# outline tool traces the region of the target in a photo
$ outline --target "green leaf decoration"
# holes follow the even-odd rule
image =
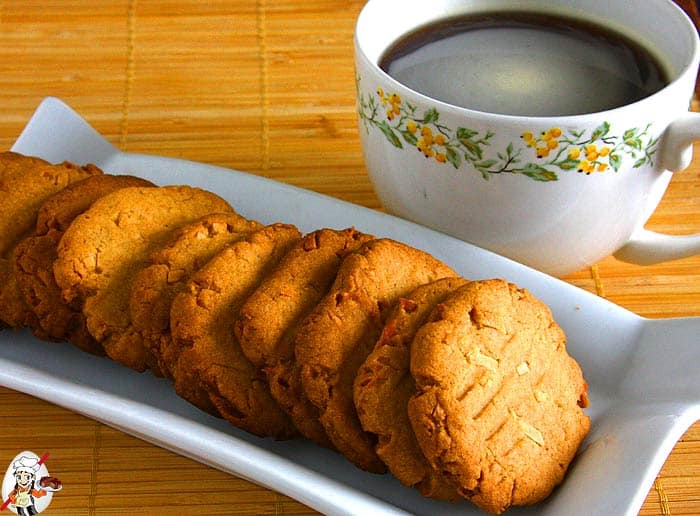
[[[384,133],[387,138],[395,147],[399,148],[403,148],[401,142],[391,126],[385,121],[377,122],[377,127]]]
[[[611,166],[616,172],[619,171],[620,166],[622,162],[622,160],[619,154],[611,154],[609,157],[609,162]]]
[[[641,140],[637,138],[632,138],[634,139],[628,139],[623,143],[629,147],[640,150],[642,149],[642,144]]]
[[[647,163],[647,159],[648,158],[644,157],[639,159],[633,164],[633,168],[639,168]]]
[[[409,145],[416,146],[418,140],[416,136],[411,132],[407,130],[401,130],[400,132],[404,139]]]
[[[623,140],[628,140],[633,139],[636,137],[637,133],[637,129],[633,128],[625,131],[622,136]]]
[[[458,152],[457,152],[451,147],[446,147],[446,157],[447,161],[451,163],[456,170],[460,167],[462,163],[462,159]]]
[[[427,111],[426,111],[422,120],[423,125],[424,124],[431,124],[437,122],[439,118],[439,113],[436,109],[432,108]]]
[[[486,181],[490,180],[492,174],[488,171],[488,170],[477,167],[476,166],[477,170],[481,173],[483,179],[488,180]]]
[[[461,127],[459,127],[456,132],[456,136],[458,140],[466,140],[470,139],[475,136],[478,135],[478,132],[467,128]]]
[[[577,168],[579,162],[571,159],[567,159],[563,161],[556,164],[563,170],[571,170]]]
[[[481,149],[479,145],[470,139],[463,139],[465,140],[460,139],[460,142],[464,148],[466,152],[465,156],[468,159],[475,158],[479,160],[483,158]]]
[[[489,160],[485,160],[474,164],[474,166],[478,168],[489,169],[494,166],[497,162],[496,160],[491,159]]]
[[[538,165],[530,163],[520,170],[522,174],[535,180],[545,182],[553,181],[557,181],[558,177],[556,173]]]
[[[608,133],[610,129],[610,126],[608,122],[605,122],[594,130],[590,138],[590,141],[593,142],[601,138],[604,138]]]

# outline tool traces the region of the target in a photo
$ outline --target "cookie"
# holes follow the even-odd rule
[[[0,157],[0,195],[3,204],[0,213],[0,256],[6,258],[13,247],[25,234],[32,231],[36,221],[37,211],[46,198],[70,183],[70,171],[61,167],[56,167],[54,174],[60,177],[59,184],[55,184],[52,174],[52,165],[42,159],[26,156],[11,152],[1,152]]]
[[[287,253],[276,268],[264,280],[243,305],[234,327],[235,334],[245,355],[253,364],[266,373],[272,395],[289,416],[302,435],[325,447],[332,446],[318,418],[318,409],[306,399],[302,392],[300,373],[294,358],[294,339],[295,331],[301,321],[324,296],[332,284],[344,257],[372,238],[353,229],[339,230],[321,229],[307,235]]]
[[[386,318],[400,296],[404,296],[418,286],[440,278],[456,275],[450,268],[426,253],[390,239],[377,239],[364,244],[361,248],[344,259],[331,289],[300,325],[295,342],[295,357],[300,366],[304,393],[319,410],[319,419],[334,446],[353,463],[362,469],[378,473],[387,469],[374,451],[375,437],[362,429],[355,410],[353,399],[353,382],[358,369],[374,347]]]
[[[81,167],[67,162],[59,165],[53,165],[41,159],[4,151],[0,156],[0,198],[2,198],[2,209],[0,215],[0,321],[11,327],[18,328],[34,323],[33,312],[25,303],[14,276],[13,254],[16,244],[31,233],[34,228],[39,207],[49,197],[71,183],[102,172],[92,165]]]
[[[569,464],[588,431],[591,422],[581,408],[587,406],[586,385],[579,365],[567,354],[565,334],[553,319],[549,309],[528,292],[502,280],[486,280],[470,283],[458,289],[438,305],[417,333],[411,346],[411,372],[416,382],[417,392],[408,403],[408,414],[417,440],[426,458],[432,466],[447,475],[460,493],[486,511],[500,513],[512,505],[529,505],[544,499],[563,478]]]
[[[205,216],[176,230],[168,242],[162,248],[155,251],[150,258],[150,264],[137,274],[132,285],[129,305],[133,327],[141,336],[144,346],[164,376],[173,379],[168,367],[173,360],[170,327],[170,307],[175,296],[184,289],[191,275],[198,270],[225,246],[244,237],[252,231],[263,228],[260,224],[233,213],[214,213]]]
[[[416,393],[415,383],[410,372],[410,345],[417,331],[437,304],[443,301],[451,292],[467,283],[463,278],[444,278],[417,288],[406,297],[400,299],[386,322],[376,346],[359,370],[354,383],[354,400],[358,416],[364,430],[377,436],[378,440],[375,451],[394,476],[406,486],[415,488],[424,496],[437,499],[454,501],[461,498],[455,487],[426,461],[414,435],[408,416],[407,407],[409,399]]]
[[[254,232],[247,237],[224,248],[192,276],[185,290],[176,296],[171,306],[171,327],[173,342],[178,349],[178,361],[171,366],[176,392],[185,399],[205,410],[212,411],[212,405],[219,414],[236,426],[258,436],[289,437],[296,433],[294,426],[272,397],[265,376],[244,355],[233,331],[233,326],[241,306],[284,255],[301,237],[297,229],[291,225],[275,224]]]
[[[14,272],[19,289],[26,303],[35,315],[35,323],[30,325],[35,335],[43,340],[69,341],[85,351],[100,355],[104,354],[102,347],[88,332],[80,306],[70,305],[63,302],[60,289],[56,283],[52,271],[53,263],[57,256],[57,246],[63,234],[75,217],[89,208],[94,201],[118,189],[137,186],[153,186],[150,182],[136,177],[104,174],[89,177],[71,184],[51,197],[39,207],[34,234],[21,241],[16,247],[14,255]]]
[[[111,193],[94,202],[89,209],[74,219],[59,242],[57,258],[54,262],[54,276],[61,290],[64,302],[81,302],[89,333],[103,346],[108,357],[137,371],[158,367],[147,362],[148,356],[138,335],[131,324],[129,306],[131,286],[135,276],[143,267],[148,265],[151,254],[166,243],[174,230],[208,213],[233,211],[228,203],[213,193],[186,186],[124,188]]]

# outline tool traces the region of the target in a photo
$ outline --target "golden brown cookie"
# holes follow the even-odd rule
[[[373,237],[350,228],[343,230],[321,229],[307,235],[289,251],[244,304],[234,327],[235,334],[245,355],[253,364],[266,373],[272,395],[289,416],[301,434],[319,444],[328,447],[332,446],[318,418],[318,409],[306,399],[302,392],[300,372],[294,357],[294,340],[295,331],[301,321],[328,291],[345,256]]]
[[[53,263],[57,256],[57,246],[63,234],[75,217],[89,208],[94,201],[118,189],[137,186],[153,186],[150,182],[136,177],[104,174],[89,177],[71,184],[48,199],[38,210],[36,226],[34,234],[23,239],[16,247],[14,255],[14,272],[19,289],[25,301],[36,317],[31,329],[38,337],[46,340],[69,341],[84,350],[99,355],[104,354],[102,347],[88,332],[80,306],[70,305],[63,302],[60,289],[56,283],[53,274]]]
[[[456,276],[451,269],[427,253],[389,239],[377,239],[364,244],[359,250],[347,256],[342,263],[334,283],[329,292],[302,322],[295,341],[295,357],[301,368],[302,385],[305,394],[320,411],[320,420],[335,447],[352,462],[362,469],[374,472],[384,472],[387,468],[374,452],[375,439],[373,435],[364,432],[357,417],[353,400],[353,384],[357,371],[374,347],[386,318],[399,297],[406,295],[418,286],[443,277]]]
[[[135,275],[148,264],[151,254],[166,242],[174,230],[208,213],[233,211],[228,203],[213,193],[187,186],[167,186],[163,187],[122,188],[95,201],[89,209],[74,219],[59,242],[57,258],[54,263],[54,275],[65,302],[81,302],[89,332],[104,348],[109,357],[137,371],[158,366],[147,362],[148,356],[138,335],[131,324],[129,306],[130,290]]]
[[[212,412],[213,407],[225,418],[238,427],[258,436],[290,437],[296,433],[293,424],[271,396],[265,376],[244,355],[233,331],[233,324],[243,303],[272,269],[301,236],[295,226],[275,224],[252,233],[247,237],[224,248],[192,276],[185,290],[176,296],[171,306],[171,328],[174,344],[178,349],[178,360],[171,368],[177,393],[200,408]]]
[[[36,177],[41,181],[43,171],[52,166],[47,162],[41,159],[22,155],[11,152],[1,152],[0,157],[0,193],[2,201],[2,210],[0,210],[0,255],[4,257],[25,234],[33,229],[36,219],[36,212],[43,201],[56,190],[50,187],[50,193],[45,194],[43,190],[39,192],[31,190],[25,193],[17,190],[23,186],[23,180],[30,180]]]
[[[587,405],[586,386],[579,365],[567,354],[564,333],[554,320],[549,309],[528,292],[502,280],[474,281],[457,290],[435,308],[429,319],[417,333],[411,348],[411,369],[418,391],[408,404],[408,412],[416,438],[425,456],[434,468],[444,472],[458,488],[459,492],[486,511],[500,513],[512,505],[529,505],[544,499],[563,478],[569,464],[588,431],[590,423],[582,408]]]
[[[130,300],[131,323],[142,338],[147,351],[157,363],[164,376],[173,379],[169,367],[174,360],[170,327],[170,310],[173,299],[179,292],[183,291],[191,275],[198,270],[216,254],[227,245],[243,238],[251,232],[262,228],[261,224],[246,219],[235,213],[214,213],[205,216],[176,230],[168,242],[162,248],[155,251],[150,258],[150,264],[137,274],[132,285]]]
[[[413,433],[407,411],[408,400],[416,393],[415,383],[410,372],[410,345],[417,331],[437,304],[443,301],[451,292],[467,283],[463,278],[444,278],[417,288],[406,297],[400,299],[386,322],[376,346],[359,370],[354,382],[354,399],[358,416],[364,430],[376,435],[378,439],[375,451],[396,478],[405,485],[416,488],[423,496],[445,500],[457,500],[461,498],[455,487],[426,461]]]
[[[38,158],[26,156],[11,152],[2,152],[0,156],[0,197],[2,204],[0,211],[0,322],[15,328],[19,328],[34,322],[32,311],[25,303],[14,276],[13,256],[14,248],[19,241],[30,234],[34,228],[39,207],[48,198],[71,183],[102,172],[98,168],[91,165],[82,167],[69,163],[54,165]]]

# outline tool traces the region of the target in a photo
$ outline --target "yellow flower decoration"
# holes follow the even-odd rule
[[[427,158],[432,157],[435,153],[431,146],[431,143],[428,143],[424,138],[420,138],[417,143],[416,146]]]
[[[388,100],[384,93],[384,91],[380,86],[377,90],[377,93],[380,99],[382,106],[386,106],[388,102]]]
[[[423,141],[429,146],[433,144],[433,135],[432,130],[430,127],[426,126],[422,126],[421,129],[421,133]]]
[[[542,136],[542,140],[547,141],[558,138],[562,135],[562,131],[559,127],[555,127],[542,132],[541,135]]]
[[[594,170],[595,164],[591,162],[586,159],[579,161],[579,165],[578,170],[579,172],[583,172],[587,174],[589,174]]]
[[[550,149],[546,146],[541,146],[543,147],[537,147],[536,150],[536,154],[538,158],[541,158],[548,157],[550,153]]]

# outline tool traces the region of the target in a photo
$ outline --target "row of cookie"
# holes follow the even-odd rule
[[[179,394],[209,412],[221,414],[252,433],[286,438],[297,430],[267,394],[266,372],[271,376],[287,411],[304,435],[333,448],[318,418],[318,410],[301,395],[298,371],[283,371],[294,356],[293,341],[287,336],[285,351],[278,337],[320,301],[335,280],[341,260],[371,238],[353,230],[320,230],[302,239],[297,229],[284,223],[266,227],[238,216],[226,202],[211,193],[187,187],[156,188],[141,179],[125,176],[111,176],[91,167],[85,170],[69,164],[53,166],[39,160],[7,153],[2,157],[3,177],[22,193],[45,176],[50,178],[44,189],[18,199],[17,206],[4,206],[3,217],[9,224],[20,215],[35,214],[35,228],[25,227],[6,254],[11,259],[0,313],[9,326],[30,326],[40,338],[69,341],[92,353],[105,354],[138,372],[149,368],[172,379]],[[453,272],[422,252],[426,270],[437,265],[438,272],[423,272],[409,287]],[[358,428],[368,460],[353,460],[367,470],[385,469]],[[401,244],[386,241],[372,245],[378,249],[376,261],[404,255],[395,248]],[[283,294],[267,296],[288,304],[260,313],[270,305],[263,292],[281,288]],[[369,314],[379,308],[369,294],[363,301]],[[248,322],[234,325],[233,318],[244,301],[248,301],[240,311]],[[325,348],[327,337],[319,319],[318,342]],[[379,316],[374,313],[376,334],[382,325]],[[350,393],[343,397],[346,408],[352,406]],[[370,337],[361,355],[366,355],[373,343]],[[273,275],[272,269],[284,255],[284,262]],[[407,263],[419,252],[408,249]],[[344,329],[335,338],[342,344],[345,340]],[[338,356],[339,350],[328,347],[331,357]],[[69,176],[61,182],[54,179],[60,175]],[[391,285],[390,278],[376,284]],[[383,300],[383,311],[391,300]],[[244,348],[253,362],[243,355]]]
[[[154,187],[134,178],[101,174],[92,167],[90,177],[61,190],[39,208],[35,231],[14,246],[12,280],[29,310],[22,323],[31,326],[39,337],[71,341],[92,353],[103,353],[137,371],[149,368],[172,379],[178,393],[192,403],[255,434],[283,438],[299,433],[325,446],[335,448],[364,470],[383,472],[387,466],[405,484],[414,486],[427,496],[453,500],[465,495],[490,512],[541,499],[558,483],[588,427],[579,406],[586,394],[579,368],[566,354],[563,335],[543,304],[504,281],[467,282],[430,255],[391,240],[373,238],[355,231],[322,229],[302,237],[294,226],[279,224],[264,227],[235,214],[229,205],[213,194],[188,187]],[[446,335],[433,335],[442,323]]]
[[[299,369],[282,370],[294,363],[294,344],[289,327],[319,303],[335,280],[343,257],[372,238],[352,230],[341,231],[321,230],[302,239],[296,228],[281,224],[265,227],[236,215],[228,204],[211,193],[185,187],[156,188],[136,178],[106,175],[92,168],[88,179],[76,174],[74,183],[60,190],[39,207],[35,231],[13,246],[13,270],[4,292],[21,291],[2,307],[4,313],[23,313],[3,320],[16,327],[31,326],[40,338],[67,340],[92,353],[103,353],[138,372],[149,368],[172,379],[179,394],[206,411],[222,415],[255,435],[285,437],[300,431],[328,448],[333,446],[319,420],[318,410],[301,393]],[[375,264],[394,255],[419,268],[418,276],[402,290],[453,272],[427,255],[416,261],[414,249],[402,254],[395,243],[380,242],[371,254]],[[382,325],[374,292],[361,298],[349,297],[345,326],[357,325],[362,317],[373,317],[375,334],[364,340],[362,352],[352,351],[352,357],[367,355]],[[316,345],[333,360],[341,355],[340,345],[354,349],[361,343],[348,343],[343,327],[330,344],[322,317],[315,333],[306,330],[310,348]],[[333,432],[358,434],[360,451],[351,453],[352,460],[365,470],[384,471],[384,466],[373,453],[372,443],[353,420],[355,429]],[[26,166],[21,179],[28,182],[48,170],[56,174],[67,165],[36,167],[36,160],[8,154],[6,161]],[[347,377],[344,395],[335,400],[352,409],[351,376]],[[280,409],[267,391],[268,374],[285,410]],[[393,286],[390,278],[373,278],[371,287]],[[368,282],[351,267],[348,281]],[[245,321],[234,325],[237,313],[245,314]],[[284,263],[272,274],[272,270],[284,255]],[[389,308],[392,299],[384,299],[382,309]],[[393,263],[389,273],[404,267]],[[271,309],[270,299],[281,304]],[[329,390],[321,384],[316,390]],[[284,333],[291,334],[281,343]]]

